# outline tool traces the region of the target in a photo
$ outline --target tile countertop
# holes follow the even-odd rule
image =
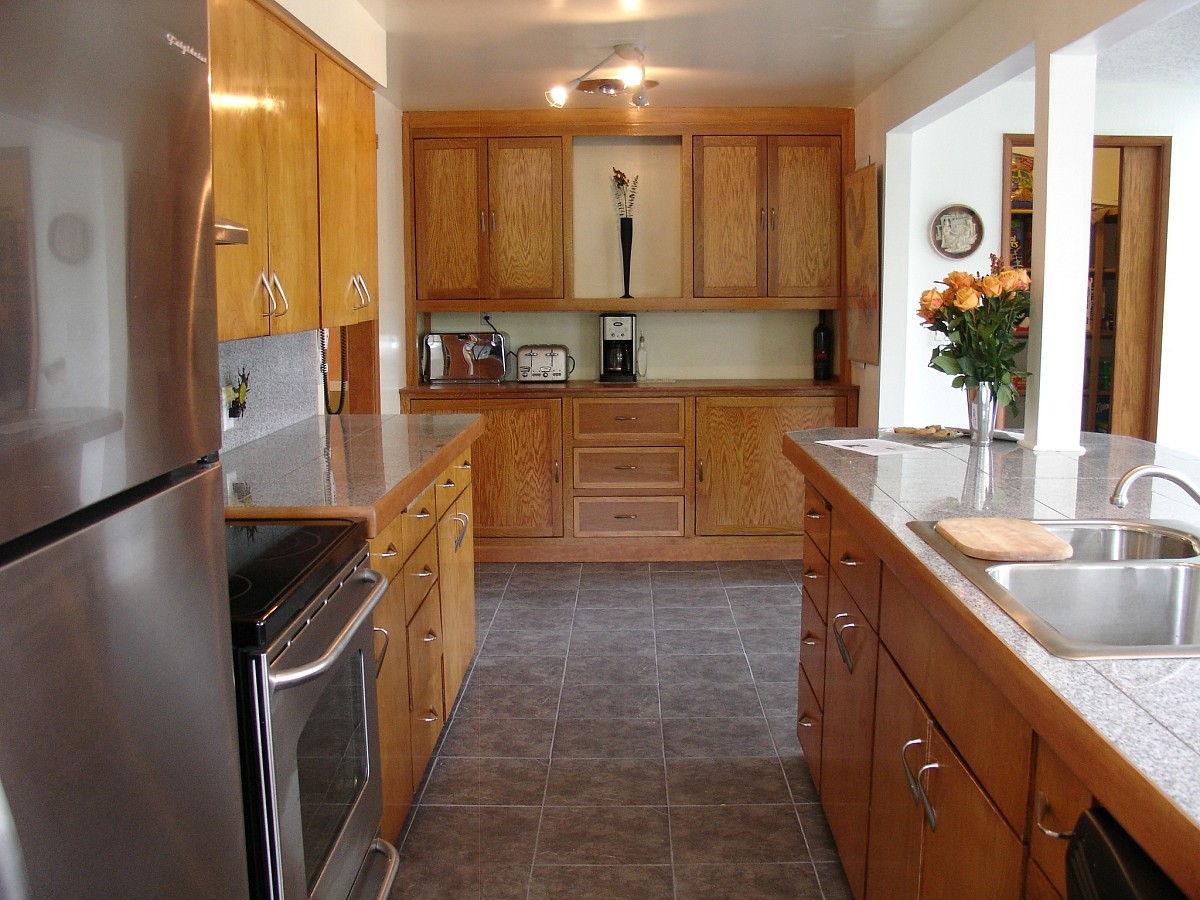
[[[996,442],[989,451],[971,448],[965,438],[941,442],[883,431],[844,428],[800,431],[785,436],[784,452],[818,487],[838,485],[896,540],[876,548],[885,562],[911,566],[913,557],[1030,670],[1184,815],[1174,836],[1187,841],[1196,857],[1200,852],[1200,659],[1066,660],[1052,655],[906,525],[909,521],[961,516],[1010,516],[1018,518],[1170,518],[1200,526],[1200,507],[1176,486],[1161,479],[1143,478],[1132,487],[1128,507],[1119,510],[1108,501],[1117,479],[1134,465],[1153,463],[1174,468],[1200,483],[1200,458],[1132,438],[1083,434],[1084,453],[1035,453],[1012,443]],[[934,451],[875,457],[816,443],[822,440],[876,438],[935,447]],[[1187,873],[1174,873],[1186,890],[1200,878],[1200,865]],[[1026,708],[1021,710],[1039,731],[1038,711]],[[1010,688],[1014,702],[1038,696]],[[1123,799],[1098,797],[1115,811]],[[1054,723],[1042,721],[1043,728],[1055,729]],[[839,497],[828,497],[838,509]],[[1011,657],[997,665],[1012,665]]]
[[[381,416],[367,415],[315,416],[221,454],[225,483],[226,517],[267,519],[346,517],[367,520],[368,536],[373,537],[409,504],[457,455],[467,449],[483,431],[483,419],[476,415],[396,415]]]

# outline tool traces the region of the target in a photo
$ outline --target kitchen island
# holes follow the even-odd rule
[[[819,785],[851,883],[871,896],[901,896],[894,881],[875,881],[876,874],[918,873],[922,860],[934,858],[931,835],[913,837],[911,857],[887,868],[867,836],[887,811],[879,773],[918,771],[917,751],[907,760],[880,743],[896,704],[885,702],[885,675],[915,695],[933,723],[928,732],[946,736],[997,821],[1000,845],[1015,852],[1015,889],[1046,897],[1062,895],[1061,861],[1066,842],[1045,837],[1035,821],[1054,819],[1053,787],[1043,783],[1043,763],[1055,762],[1085,798],[1079,806],[1104,806],[1189,896],[1200,896],[1200,659],[1067,660],[1052,655],[909,527],[908,522],[963,516],[1007,516],[1026,519],[1097,518],[1170,519],[1200,526],[1200,508],[1173,485],[1155,478],[1135,483],[1128,506],[1120,510],[1107,502],[1117,479],[1132,466],[1155,462],[1200,479],[1200,459],[1135,439],[1084,434],[1082,454],[1032,452],[1006,442],[987,449],[971,448],[966,439],[939,441],[860,429],[825,429],[788,434],[782,448],[824,506],[805,506],[819,519],[826,511],[833,522],[833,552],[826,552],[830,586],[845,581],[838,566],[860,564],[836,548],[840,526],[877,562],[875,621],[868,606],[855,632],[846,630],[847,618],[823,635],[817,618],[802,623],[808,645],[828,637],[842,649],[864,632],[878,643],[878,702],[872,682],[865,725],[857,724],[866,741],[865,787],[843,807],[837,756],[830,760],[831,734],[843,694],[833,689],[843,664],[832,651],[818,679],[806,674],[802,649],[800,729],[802,743],[824,724],[826,761]],[[913,445],[914,451],[876,458],[818,441],[878,438]],[[964,666],[964,677],[935,684],[921,679],[948,654]],[[1003,761],[988,757],[972,730],[997,747],[1010,740],[1014,749]],[[899,778],[901,799],[920,819],[919,789]],[[1008,788],[995,771],[1008,764],[1015,769],[1011,782],[1026,792],[1006,805]],[[906,643],[904,630],[917,620],[930,622],[922,644]],[[947,769],[915,777],[931,794]],[[817,679],[824,693],[806,713],[804,694]],[[1067,816],[1050,830],[1069,831],[1075,819]],[[919,873],[923,884],[940,873]],[[834,611],[834,590],[829,591],[829,615]],[[1010,717],[991,716],[993,706]],[[1038,847],[1053,844],[1048,856]]]

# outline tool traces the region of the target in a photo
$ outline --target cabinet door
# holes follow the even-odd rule
[[[930,742],[930,764],[938,767],[926,774],[924,783],[936,820],[936,828],[924,827],[921,898],[959,900],[964,897],[1004,900],[1020,896],[1023,879],[1023,846],[939,730],[934,728]]]
[[[1058,836],[1071,832],[1080,814],[1092,805],[1092,796],[1076,775],[1050,748],[1045,742],[1039,740],[1035,773],[1034,805],[1030,833],[1030,857],[1041,869],[1059,894],[1066,896],[1066,855],[1068,840]]]
[[[315,50],[284,26],[268,16],[266,20],[263,50],[267,60],[267,79],[270,101],[265,116],[265,130],[269,276],[276,293],[277,308],[270,320],[271,334],[291,333],[316,329],[320,323],[320,273],[319,269]]]
[[[838,297],[840,289],[841,177],[840,138],[827,136],[778,136],[768,140],[768,229],[767,234],[769,269],[767,292],[771,297]]]
[[[876,673],[879,642],[864,616],[840,582],[832,578],[830,589],[824,692],[821,779],[822,802],[847,878],[856,898],[862,898],[865,891],[873,736],[874,730]]]
[[[920,871],[923,810],[910,782],[925,763],[929,745],[930,719],[889,654],[879,653],[877,684],[873,757],[870,786],[869,855],[866,880],[866,896],[872,900],[912,900],[918,896]]]
[[[491,296],[498,298],[563,298],[562,164],[562,146],[560,137],[495,139],[488,140],[488,182],[490,245]]]
[[[378,317],[377,296],[377,260],[376,235],[374,91],[341,66],[321,54],[317,61],[318,135],[319,159],[321,307],[322,327],[350,325]]]
[[[417,299],[471,299],[485,297],[489,292],[488,264],[487,145],[483,139],[428,140],[413,141],[413,177]]]
[[[393,583],[373,613],[374,627],[386,632],[386,646],[377,650],[377,655],[382,649],[383,657],[376,681],[380,739],[380,759],[383,793],[383,814],[380,833],[391,842],[398,837],[410,806],[413,794],[411,741],[410,734],[410,705],[406,619],[402,584]]]
[[[218,334],[220,341],[269,335],[269,299],[259,277],[267,270],[266,162],[262,137],[268,94],[265,63],[262,53],[265,14],[247,0],[210,0],[210,89],[212,124],[213,207],[215,215],[247,226],[248,243],[221,247],[216,255],[216,293],[218,304]]]
[[[782,454],[783,435],[790,431],[843,424],[845,417],[845,398],[828,397],[701,397],[696,400],[697,485],[696,534],[706,535],[802,534],[804,483],[796,468]]]
[[[474,539],[472,489],[468,486],[456,501],[453,508],[438,521],[439,576],[441,591],[445,688],[445,710],[447,718],[459,692],[476,645],[473,544]]]
[[[560,400],[437,400],[415,399],[410,402],[411,413],[480,413],[485,421],[485,433],[473,444],[472,455],[476,536],[481,537],[562,537],[563,531],[562,409]]]
[[[698,136],[693,139],[694,205],[694,294],[698,297],[758,297],[766,295],[767,245],[764,234],[766,222],[766,139],[753,136]]]

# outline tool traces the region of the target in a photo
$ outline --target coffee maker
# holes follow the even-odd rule
[[[604,382],[636,382],[635,356],[636,338],[636,317],[631,314],[601,314],[600,319],[600,372],[599,381]]]

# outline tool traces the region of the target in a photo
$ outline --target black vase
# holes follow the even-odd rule
[[[619,217],[623,271],[624,292],[621,299],[633,298],[629,291],[631,250],[632,246],[633,222],[632,217]]]

